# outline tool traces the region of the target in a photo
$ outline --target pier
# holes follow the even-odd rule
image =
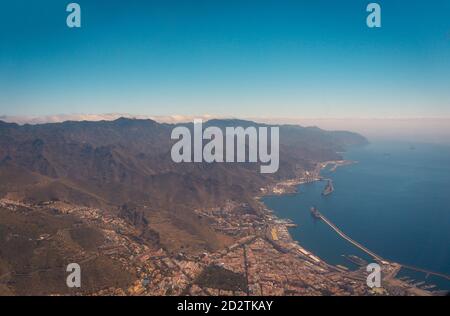
[[[321,219],[322,220],[333,229],[336,233],[349,242],[372,257],[376,260],[380,262],[386,261],[383,258],[368,249],[359,243],[348,236],[343,232],[335,225],[316,209],[317,217]]]
[[[322,220],[328,225],[340,236],[352,244],[372,257],[379,262],[383,264],[389,263],[389,262],[362,245],[348,236],[343,232],[333,223],[315,208],[312,208],[313,216],[317,218]],[[421,268],[403,264],[398,263],[401,267],[407,269],[416,271],[421,272],[426,274],[426,276],[431,275],[437,276],[445,279],[450,280],[450,276],[442,273],[436,272]]]
[[[446,279],[450,281],[450,276],[445,274],[432,271],[431,271],[417,267],[406,265],[400,264],[402,268],[415,271],[424,273],[426,276],[427,277],[430,275],[432,275],[440,277]]]

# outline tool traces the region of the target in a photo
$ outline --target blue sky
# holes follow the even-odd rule
[[[66,25],[66,5],[71,1],[43,0],[2,1],[0,15],[0,115],[47,115],[67,113],[126,113],[156,115],[186,115],[205,114],[234,116],[297,117],[450,117],[450,0],[378,1],[382,7],[382,29],[369,29],[366,25],[366,6],[370,1],[353,0],[331,1],[316,0],[302,1],[229,0],[181,1],[109,1],[79,0],[82,11],[82,29],[69,29]]]

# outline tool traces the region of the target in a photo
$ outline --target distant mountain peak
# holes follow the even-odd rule
[[[18,127],[19,125],[15,123],[13,123],[7,122],[0,120],[0,127]]]
[[[148,123],[157,124],[157,122],[153,120],[149,119],[142,119],[126,117],[120,117],[115,120],[111,121],[115,124],[126,125],[130,125],[138,123]]]

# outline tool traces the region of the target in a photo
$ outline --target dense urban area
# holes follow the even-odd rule
[[[155,244],[142,243],[135,226],[126,216],[117,216],[100,209],[76,206],[62,201],[50,201],[35,205],[4,199],[0,200],[0,206],[3,210],[12,213],[48,212],[58,217],[70,216],[77,219],[75,226],[100,228],[103,237],[101,243],[96,247],[91,249],[72,247],[71,255],[64,259],[66,263],[75,262],[80,264],[80,268],[99,257],[108,257],[131,276],[123,285],[102,287],[101,283],[91,285],[87,294],[83,288],[70,290],[69,294],[110,295],[428,295],[432,293],[395,278],[400,268],[399,264],[382,261],[383,286],[379,288],[369,288],[366,283],[367,273],[364,266],[353,272],[342,266],[331,266],[293,240],[288,231],[289,227],[296,226],[291,221],[278,218],[260,202],[258,196],[255,201],[260,206],[257,213],[247,212],[248,204],[229,201],[222,207],[194,210],[199,218],[206,219],[213,229],[233,238],[234,243],[219,251],[211,252],[206,250],[200,253],[184,252],[173,253]],[[292,192],[301,183],[320,180],[319,170],[330,164],[333,168],[350,163],[345,161],[319,163],[313,171],[304,173],[302,177],[286,181],[261,189],[261,196],[269,194],[281,194]],[[38,234],[23,242],[34,243],[38,249],[50,249],[49,245],[66,248],[71,239],[70,231],[74,226],[56,231],[53,235],[48,233]],[[9,273],[0,275],[0,283],[4,289],[21,278],[32,278],[34,273],[45,273],[45,266],[38,271],[28,271],[22,275]],[[9,233],[5,239],[22,238],[17,234]],[[64,273],[65,265],[48,269],[59,269]],[[89,275],[83,274],[83,282],[88,282]],[[66,274],[62,273],[60,282],[64,283]]]

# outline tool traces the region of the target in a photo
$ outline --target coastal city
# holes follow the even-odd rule
[[[418,1],[339,1],[321,0],[205,1],[193,0],[155,1],[2,1],[0,16],[0,296],[16,313],[19,306],[31,307],[28,297],[37,301],[36,308],[58,313],[90,310],[81,300],[97,301],[119,314],[133,313],[139,300],[145,307],[138,312],[222,313],[235,311],[304,312],[309,300],[315,314],[323,307],[346,313],[385,310],[378,302],[384,297],[450,297],[450,0]],[[375,304],[358,303],[349,297],[378,297]],[[413,310],[418,299],[411,299],[407,305]]]
[[[52,201],[35,205],[1,199],[0,206],[12,212],[30,212],[35,209],[65,216],[74,216],[83,224],[100,228],[105,238],[103,243],[91,251],[80,251],[73,253],[67,262],[77,262],[81,265],[100,256],[106,256],[118,262],[124,270],[136,277],[127,287],[99,288],[88,295],[299,295],[431,295],[432,293],[396,278],[401,265],[381,260],[383,280],[381,288],[369,288],[366,283],[367,273],[364,265],[352,272],[343,266],[335,266],[328,264],[291,238],[288,229],[296,225],[289,220],[279,219],[256,198],[260,210],[256,213],[248,213],[248,205],[229,201],[224,206],[210,209],[196,210],[197,215],[206,218],[212,228],[233,238],[235,242],[224,249],[214,252],[204,251],[200,253],[172,253],[157,244],[149,244],[139,240],[136,228],[125,220],[108,212],[93,208],[75,206],[61,201]],[[283,194],[291,191],[300,183],[322,180],[319,174],[321,169],[331,164],[332,168],[349,163],[340,161],[319,164],[313,172],[305,173],[304,177],[289,181],[261,190],[261,196],[265,194]],[[42,242],[50,242],[63,233],[59,231],[55,236],[44,234],[35,237]],[[8,275],[2,275],[0,281],[7,283]],[[75,289],[73,294],[87,294]]]

